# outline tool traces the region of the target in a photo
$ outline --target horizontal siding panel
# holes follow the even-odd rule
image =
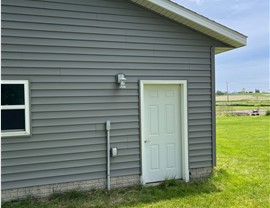
[[[205,131],[199,132],[193,131],[189,131],[189,139],[197,138],[206,137],[211,137],[212,136],[212,132],[210,131]]]
[[[209,155],[211,152],[211,148],[207,149],[197,150],[192,150],[190,151],[190,155],[191,157],[198,156]]]
[[[37,178],[54,177],[68,175],[72,175],[84,173],[91,173],[96,172],[105,171],[106,167],[105,163],[101,165],[94,165],[86,166],[75,168],[68,168],[58,169],[38,171],[29,173],[29,172],[16,173],[12,174],[2,174],[2,180],[7,181],[5,182],[12,181],[15,179],[18,180],[27,180],[35,178],[36,180]]]
[[[138,89],[131,89],[117,90],[113,89],[109,90],[97,90],[99,89],[89,90],[80,89],[74,90],[60,90],[54,89],[56,90],[32,90],[31,94],[33,98],[55,97],[84,97],[95,97],[102,96],[100,97],[113,96],[138,96],[139,94]],[[188,94],[189,94],[189,101],[197,101],[200,97],[204,96],[205,98],[203,99],[210,98],[211,94],[210,95],[210,90],[206,89],[202,89],[200,90],[190,90]]]
[[[160,40],[163,37],[153,37],[129,35],[130,36],[122,35],[117,35],[111,34],[108,39],[108,34],[100,35],[93,33],[86,33],[64,32],[66,33],[61,32],[47,31],[31,30],[31,31],[20,29],[22,30],[14,29],[7,29],[3,34],[2,32],[2,37],[14,37],[21,38],[26,37],[35,39],[36,38],[55,39],[68,40],[72,41],[73,40],[77,40],[84,41],[82,40],[101,41],[108,41],[123,42],[140,43],[144,41],[153,44],[160,44]],[[190,39],[195,41],[191,44],[197,45],[198,41],[198,36],[193,36],[189,34],[182,33],[178,35],[178,38],[169,38],[167,37],[162,39],[162,44],[174,44],[179,45],[185,40]],[[209,51],[207,56],[206,52],[205,54],[200,54],[209,59]],[[167,55],[173,55],[173,53]]]
[[[123,49],[116,49],[118,50],[108,48],[88,47],[68,47],[64,46],[60,47],[50,46],[32,45],[20,44],[21,45],[9,44],[2,42],[2,50],[5,52],[10,52],[33,53],[37,53],[66,54],[70,54],[101,55],[112,54],[122,56],[134,56],[138,55],[142,56],[146,55],[161,56],[177,57],[175,56],[184,57],[188,57],[187,54],[193,57],[197,57],[201,54],[200,58],[209,58],[209,54],[208,47],[196,46],[184,46],[176,50],[158,50],[148,49],[150,50],[144,49],[129,49],[131,48]],[[190,67],[196,69],[196,64],[195,66],[191,63]],[[210,67],[206,68],[206,69],[210,70]],[[197,68],[201,70],[201,67]],[[208,57],[204,56],[208,55]]]
[[[84,82],[101,83],[111,82],[115,82],[115,78],[113,77],[105,77],[85,76],[63,76],[65,77],[57,76],[23,76],[25,75],[17,76],[5,75],[5,80],[29,80],[31,84],[32,83],[36,83],[45,82],[50,83],[48,82],[55,83],[59,83],[64,82],[64,83],[68,82],[73,83],[78,83],[80,79]],[[163,79],[170,80],[188,80],[190,84],[191,83],[196,82],[208,82],[208,77],[194,77],[170,76],[172,77],[164,76],[143,76],[139,77],[130,77],[126,83],[127,86],[130,82],[134,82],[138,83],[139,80],[147,79],[148,80],[165,80]],[[204,96],[200,96],[204,99],[209,100],[210,95],[205,99]],[[197,96],[192,99],[196,98],[198,99],[194,99],[198,101],[200,97]]]
[[[104,144],[105,140],[104,142],[105,139],[95,138],[84,138],[86,139],[82,139],[64,140],[59,140],[55,139],[52,143],[52,141],[43,141],[32,143],[34,142],[27,142],[12,144],[3,144],[3,147],[4,151],[2,152],[12,151],[16,151],[36,149],[58,148],[63,147],[67,147],[85,145],[97,145]]]
[[[2,182],[1,185],[3,190],[8,189],[25,187],[29,187],[33,186],[42,185],[54,184],[71,182],[83,180],[90,180],[104,178],[105,180],[106,175],[106,171],[96,171],[98,172],[88,173],[84,173],[72,175],[67,175],[55,177],[49,177],[33,179],[23,180],[18,180],[6,182]],[[130,169],[120,170],[114,170],[110,173],[112,177],[119,176],[124,176],[140,174],[140,169],[138,168],[128,168]]]
[[[9,29],[26,29],[30,31],[33,30],[45,31],[66,32],[70,32],[77,33],[79,30],[83,35],[84,33],[91,34],[100,34],[117,35],[123,35],[127,34],[125,30],[123,29],[115,28],[111,28],[91,27],[91,25],[88,26],[90,27],[83,27],[74,25],[71,27],[67,25],[46,24],[28,23],[23,23],[15,21],[3,21],[2,26],[2,28]],[[147,32],[152,33],[157,33],[159,32],[149,31]],[[132,32],[136,30],[130,30]]]
[[[101,138],[95,137],[93,138],[90,137],[86,138],[77,138],[65,140],[56,138],[55,137],[52,143],[52,140],[44,141],[34,141],[36,142],[30,141],[29,142],[25,141],[16,143],[9,144],[11,143],[6,144],[2,144],[3,152],[13,151],[26,150],[36,149],[51,148],[67,147],[85,145],[95,145],[104,144],[105,142],[105,137]],[[134,142],[138,141],[138,137],[136,136],[114,136],[111,141],[112,145],[117,145],[120,143],[130,142]]]
[[[32,98],[31,102],[33,105],[52,104],[67,104],[65,103],[74,104],[79,103],[83,104],[88,103],[124,103],[122,102],[131,103],[138,102],[139,99],[138,96],[132,96],[128,95],[128,96],[106,97],[97,97],[90,96],[92,97],[87,96],[81,97],[83,96],[76,96],[76,100],[75,98],[70,96],[66,97],[58,96],[60,97],[44,97]]]
[[[139,168],[140,166],[140,162],[138,161],[133,161],[129,162],[121,163],[111,164],[111,171],[113,172],[115,171],[113,170],[118,171],[122,169],[124,169]]]
[[[138,96],[138,90],[132,90],[128,89],[122,90],[113,90],[115,89],[109,90],[99,90],[95,89],[95,90],[52,90],[44,90],[32,91],[31,94],[33,98],[37,98],[52,97],[73,97],[75,100],[77,96],[80,97],[84,96],[87,97],[94,97],[101,96],[99,97],[114,96]]]
[[[211,89],[190,89],[188,92],[188,94],[189,96],[196,95],[194,96],[199,95],[209,95],[207,96],[211,95]],[[208,77],[210,74],[210,72],[208,72]],[[200,74],[199,76],[201,76]]]
[[[5,15],[2,19],[7,22],[9,21],[24,24],[30,23],[52,25],[57,25],[61,26],[62,25],[71,27],[75,25],[81,27],[88,27],[90,26],[96,28],[113,28],[119,29],[132,30],[137,29],[135,30],[150,31],[175,31],[175,29],[172,25],[166,24],[168,25],[156,24],[149,24],[145,23],[143,24],[135,22],[122,22],[111,20],[106,20],[105,16],[100,15],[95,19],[94,20],[90,19],[81,19],[69,18],[65,18],[42,16],[20,15],[9,14],[5,14]],[[208,45],[212,42],[207,38],[204,38],[199,41],[204,45]]]
[[[49,69],[45,71],[38,69],[34,69],[30,70],[29,68],[26,72],[22,67],[22,69],[16,68],[15,70],[12,66],[12,71],[9,67],[2,70],[4,75],[20,75],[24,76],[25,75],[38,76],[51,75],[60,76],[61,78],[65,78],[62,76],[75,76],[74,79],[76,80],[81,76],[93,76],[91,77],[85,77],[84,81],[88,81],[86,79],[90,80],[97,76],[102,76],[107,80],[112,82],[114,81],[115,83],[115,75],[119,73],[119,69],[118,71],[114,70],[108,71],[110,70],[103,70],[99,69],[99,70],[100,71],[95,74],[91,70],[87,69],[83,70],[84,69]],[[149,77],[153,77],[153,73],[154,75],[158,70],[153,69],[153,70],[144,71],[143,69],[125,69],[125,73],[128,78],[128,83],[130,79],[134,82],[134,77],[137,78],[137,75],[140,74],[140,76]],[[205,78],[209,77],[209,72],[207,71],[191,71],[187,68],[183,69],[182,76],[185,77],[200,77],[201,79],[205,77]],[[165,77],[166,76],[170,77],[174,77],[177,72],[173,71],[169,71],[168,70],[167,75],[165,70],[161,71],[160,69],[159,76]],[[115,88],[117,84],[114,84],[113,88]],[[207,89],[202,89],[202,91],[207,91]],[[194,93],[197,90],[193,89]]]
[[[119,73],[119,71],[113,71],[109,72],[106,70],[98,70],[95,75],[88,69],[89,70],[81,69],[74,70],[66,69],[62,69],[64,70],[60,70],[62,76],[67,76],[71,75],[76,76],[82,76],[80,75],[86,76],[90,76],[88,75],[95,76],[112,76],[112,77],[117,73]],[[126,75],[128,79],[129,75],[131,77],[131,81],[135,81],[139,73],[140,75],[141,76],[153,76],[157,70],[151,70],[147,71],[143,70],[139,70],[133,69],[134,70],[128,69],[130,70],[126,70]],[[199,78],[209,77],[209,72],[207,71],[196,71],[182,70],[181,75],[181,76],[186,77],[201,77]],[[161,76],[175,76],[177,72],[176,71],[160,71],[162,70],[158,71],[160,77]]]
[[[117,109],[113,110],[109,109],[105,110],[103,109],[101,110],[96,110],[90,111],[88,110],[84,111],[78,110],[70,111],[66,111],[58,112],[57,114],[53,112],[37,112],[32,115],[32,119],[40,119],[44,120],[47,119],[51,119],[68,118],[66,119],[73,118],[80,118],[99,117],[103,117],[103,118],[115,116],[127,116],[127,115],[131,116],[135,116],[135,115],[139,116],[138,113],[139,110],[137,109]]]
[[[28,45],[33,46],[37,45],[44,46],[49,46],[72,47],[80,47],[84,48],[89,47],[105,48],[124,49],[128,49],[132,48],[136,49],[157,50],[164,50],[181,51],[181,46],[192,46],[209,45],[209,43],[202,44],[201,40],[194,40],[190,41],[184,40],[177,41],[179,44],[175,44],[161,43],[163,42],[157,43],[151,43],[139,41],[135,41],[135,39],[131,39],[123,41],[111,40],[112,39],[102,40],[90,40],[92,39],[84,40],[76,40],[56,38],[53,39],[41,38],[15,37],[9,37],[2,37],[3,43],[8,44]]]
[[[190,162],[194,163],[199,162],[211,162],[212,160],[212,155],[210,154],[208,155],[206,155],[194,156],[190,158]]]
[[[189,131],[192,132],[198,132],[207,131],[211,131],[211,125],[207,124],[203,125],[204,124],[201,124],[197,125],[190,125],[189,127]]]
[[[38,82],[40,83],[33,82],[35,83],[31,83],[31,90],[74,90],[78,89],[83,90],[98,90],[96,89],[110,90],[114,88],[115,88],[116,84],[115,82],[109,83],[96,83],[98,82],[92,83],[87,82],[83,83],[84,82],[78,83],[46,83]],[[138,83],[128,83],[128,89],[138,89]],[[113,99],[113,96],[111,96],[110,99]],[[63,99],[65,98],[60,98]]]
[[[46,163],[55,162],[59,162],[68,161],[90,159],[102,158],[106,157],[107,151],[100,151],[98,152],[87,152],[68,154],[57,155],[57,158],[53,155],[42,156],[30,157],[24,157],[9,159],[3,159],[2,157],[2,166],[6,167],[10,167],[22,165],[30,165]],[[133,149],[121,149],[117,152],[119,157],[123,156],[123,157],[136,155],[140,155],[140,151],[138,147]]]
[[[56,32],[67,33],[74,33],[74,35],[78,34],[97,34],[120,35],[124,35],[140,37],[158,37],[162,39],[169,38],[174,39],[178,39],[186,37],[186,34],[182,32],[158,31],[154,31],[146,30],[142,31],[134,29],[122,29],[95,27],[91,27],[91,24],[87,27],[75,26],[77,25],[69,26],[65,25],[45,24],[39,24],[26,22],[22,25],[20,22],[12,21],[3,21],[2,28],[9,29],[24,30],[26,29],[30,31]],[[193,43],[191,47],[187,47],[187,45],[184,45],[182,50],[191,51],[197,51],[210,52],[210,48],[206,44],[200,45],[197,44],[196,47],[192,47]],[[186,38],[188,39],[192,39],[196,38],[191,35]],[[199,35],[196,39],[200,39]]]
[[[78,168],[69,168],[57,169],[38,171],[34,171],[29,174],[29,172],[25,172],[8,174],[2,174],[2,178],[5,182],[12,181],[15,179],[18,180],[28,180],[33,178],[38,179],[36,178],[55,177],[73,175],[87,173],[92,173],[96,172],[105,171],[106,169],[106,165],[91,165],[89,166],[85,166]],[[134,168],[138,168],[139,164],[139,162],[128,162],[124,164],[117,163],[119,164],[112,164],[112,171],[114,170],[118,170],[123,166],[125,166],[125,169]]]
[[[59,61],[72,62],[115,62],[119,61],[119,55],[107,54],[109,55],[99,55],[95,54],[91,55],[77,54],[56,54],[58,55],[52,54],[46,53],[48,54],[28,53],[13,53],[3,53],[2,58],[6,60],[21,60],[28,61],[26,60],[37,61],[54,61],[61,62]],[[190,56],[186,58],[172,57],[153,56],[151,53],[147,56],[138,55],[136,56],[130,56],[126,55],[122,56],[123,60],[120,61],[123,63],[134,63],[134,62],[138,63],[142,62],[143,63],[164,63],[173,64],[194,62],[200,64],[210,64],[210,58],[201,58],[203,57],[198,58],[194,57],[194,58]],[[94,73],[88,70],[82,72]],[[62,72],[69,72],[71,71],[65,70]],[[198,73],[204,73],[199,71],[198,71]]]
[[[196,102],[197,100],[197,102],[206,101],[211,101],[211,94],[207,93],[202,95],[198,94],[196,94],[190,95],[189,93],[188,100],[188,101],[192,102]]]
[[[124,169],[120,169],[112,170],[111,173],[111,177],[121,176],[136,175],[140,175],[141,171],[140,173],[140,168],[134,167],[136,168],[128,168],[127,170],[127,168],[123,170]],[[138,162],[137,164],[139,164]]]
[[[156,25],[160,26],[161,25],[168,28],[167,21],[164,21],[156,22],[154,18],[135,16],[116,14],[109,14],[103,13],[105,14],[87,13],[82,12],[78,16],[78,13],[58,10],[48,10],[32,8],[30,9],[26,7],[24,10],[15,9],[9,6],[5,6],[5,20],[14,21],[19,21],[17,20],[30,22],[49,23],[54,23],[53,20],[56,20],[55,24],[67,24],[68,21],[75,25],[87,25],[88,22],[90,25],[99,26],[98,22],[112,22],[119,23],[117,27],[123,26],[124,23],[128,23],[138,25],[138,20],[144,21],[144,25],[149,25],[153,26]],[[190,30],[186,29],[187,34],[188,32],[195,37],[195,34],[190,33]],[[30,20],[35,16],[36,21]],[[97,21],[96,25],[93,24],[93,21]],[[44,20],[45,16],[49,21]],[[41,14],[45,12],[47,14]],[[19,18],[23,16],[23,18]]]
[[[95,132],[94,131],[96,131],[96,125],[93,125],[89,124],[87,125],[73,125],[61,126],[45,127],[47,128],[41,127],[37,127],[33,128],[33,134],[49,134],[60,133],[79,132],[88,132],[93,131],[93,132],[94,135],[103,134],[103,132]],[[138,129],[126,128],[128,129],[116,130],[112,132],[112,136],[115,135],[121,135],[126,133],[126,135],[130,135],[139,134],[139,130]],[[104,136],[105,138],[105,135]]]
[[[121,0],[109,0],[111,1],[105,0],[93,1],[77,0],[75,2],[72,0],[37,0],[43,2],[60,3],[63,5],[80,5],[95,6],[113,8],[126,8],[126,6],[133,6],[128,4],[125,4],[125,1]],[[16,0],[12,0],[10,3],[10,5],[16,6],[17,5]],[[32,8],[31,5],[28,5],[27,8]],[[20,5],[20,9],[22,6],[23,5]],[[5,5],[8,5],[6,2]],[[4,0],[5,2],[8,0]],[[136,8],[137,7],[133,8],[136,9]],[[147,14],[150,15],[152,14]],[[46,9],[48,9],[47,7]]]
[[[163,51],[143,50],[137,49],[139,50],[117,49],[119,50],[111,49],[106,49],[86,48],[64,47],[53,47],[47,46],[49,47],[43,46],[44,47],[36,46],[31,47],[27,46],[14,47],[13,45],[6,45],[1,47],[5,51],[2,55],[8,58],[8,59],[20,57],[23,59],[29,59],[26,55],[30,56],[34,54],[37,58],[34,59],[41,59],[38,57],[43,57],[48,55],[48,54],[56,56],[56,55],[60,55],[63,57],[72,56],[73,57],[84,56],[88,58],[89,56],[104,55],[110,55],[114,54],[114,56],[130,57],[131,56],[145,57],[176,58],[180,58],[178,57],[187,58],[202,58],[209,59],[209,53],[189,51],[191,52],[183,51]],[[199,71],[204,69],[209,70],[210,69],[205,67],[203,68],[198,68]],[[196,70],[195,68],[192,70]]]
[[[3,159],[6,158],[11,158],[28,157],[33,156],[31,157],[39,156],[56,155],[54,156],[70,153],[70,154],[74,153],[85,152],[91,152],[106,151],[106,145],[104,144],[90,145],[81,145],[79,144],[75,146],[65,147],[45,148],[33,149],[31,151],[27,150],[6,151],[8,152],[3,151]],[[119,143],[118,146],[119,149],[122,149],[127,148],[125,149],[134,148],[139,148],[139,146],[138,142],[127,142],[125,143]]]
[[[211,111],[211,107],[189,107],[188,111],[190,115],[191,114],[194,113],[194,114],[201,113],[210,113]]]
[[[140,162],[140,155],[131,155],[129,156],[119,156],[115,158],[112,158],[111,161],[112,166],[115,166],[116,167],[118,163],[121,163],[122,166],[124,164],[122,163],[135,162],[137,163]],[[136,166],[136,167],[140,167],[138,166],[140,165]]]
[[[212,161],[210,160],[208,161],[204,161],[194,162],[190,164],[190,168],[200,168],[209,167],[213,167]]]
[[[203,144],[190,144],[189,146],[189,150],[200,150],[207,149],[211,149],[212,145],[212,143],[205,143]]]
[[[193,113],[195,114],[190,114],[188,119],[191,121],[191,120],[195,120],[200,119],[198,120],[210,119],[211,121],[211,114],[207,113]]]
[[[100,124],[105,124],[104,118],[97,118],[94,117],[90,118],[86,118],[60,119],[34,120],[32,124],[33,127],[37,127],[64,126],[71,125],[69,126],[82,125],[87,125],[91,124],[95,125]],[[125,124],[121,124],[122,129],[125,128],[138,128],[139,117],[136,115],[137,116],[132,116],[110,117],[106,117],[106,119],[111,121],[113,123],[122,123],[126,122]],[[98,130],[100,130],[100,127],[94,127]]]
[[[210,65],[193,64],[192,63],[189,67],[190,70],[195,70],[193,71],[201,70],[205,70],[209,71],[211,70],[210,66],[211,67]],[[198,86],[198,85],[201,86],[203,85],[201,84],[205,84],[207,83],[202,83],[198,82],[193,84],[197,84],[193,86],[195,87],[194,88]],[[207,87],[204,88],[208,88],[209,86],[209,82]]]
[[[10,174],[25,173],[41,171],[52,170],[56,170],[68,168],[73,168],[75,169],[82,166],[95,166],[104,165],[106,162],[106,157],[102,158],[91,159],[81,160],[77,161],[79,160],[61,162],[49,163],[42,164],[42,163],[31,165],[22,165],[10,167],[6,167],[4,171],[2,173],[3,176]]]
[[[87,131],[83,132],[83,131],[78,134],[77,132],[66,132],[68,133],[63,132],[59,134],[59,133],[40,134],[33,137],[26,139],[28,140],[23,140],[22,138],[14,137],[7,140],[2,139],[2,144],[26,143],[31,142],[36,143],[50,141],[53,143],[53,141],[67,140],[80,139],[92,139],[99,138],[97,139],[105,141],[106,134],[105,129],[105,122],[103,126],[104,130],[102,131]],[[128,135],[123,134],[118,130],[114,135],[112,142],[116,142],[121,141],[125,139],[128,141],[130,138],[132,141],[135,136],[139,142],[139,137],[137,133],[128,134]],[[112,129],[116,130],[117,124],[112,124]],[[1,150],[5,152],[5,149]],[[119,126],[121,125],[120,123]]]
[[[95,166],[100,165],[104,165],[106,162],[106,157],[99,157],[101,158],[89,159],[73,160],[57,162],[45,163],[34,164],[13,166],[14,167],[6,167],[4,171],[2,173],[3,175],[10,174],[21,173],[28,172],[32,172],[50,170],[56,170],[66,168],[75,168],[85,166],[91,166],[91,165]],[[123,157],[119,156],[114,162],[112,159],[112,167],[117,165],[116,163],[138,162],[140,158],[138,154],[133,156],[127,156]]]
[[[90,137],[91,136],[91,138],[98,138],[99,137],[94,137],[93,135],[89,135],[89,131],[87,132],[80,132],[80,134],[79,134],[76,132],[71,132],[58,134],[58,133],[53,134],[37,135],[30,137],[26,139],[23,139],[19,137],[11,137],[8,139],[4,139],[1,141],[3,145],[4,144],[13,144],[27,142],[31,142],[36,143],[34,142],[49,141],[60,140],[79,139],[90,138]],[[105,128],[105,122],[104,124],[104,130]],[[5,150],[4,148],[3,151]]]
[[[46,163],[62,162],[67,161],[80,160],[89,159],[89,160],[93,159],[104,158],[106,157],[106,151],[101,151],[97,152],[88,152],[69,154],[65,154],[59,155],[56,157],[53,155],[32,157],[26,157],[7,159],[2,159],[2,165],[5,167],[10,167],[24,165],[47,164]]]
[[[104,0],[94,1],[76,0],[75,2],[72,0],[39,0],[45,2],[49,2],[56,3],[54,2],[70,5],[80,5],[95,6],[100,7],[117,8],[121,8],[126,9],[127,5],[129,8],[129,9],[138,10],[139,12],[138,8],[133,5],[131,5],[125,1],[121,0]],[[151,14],[150,14],[146,14],[144,15],[151,16]]]
[[[20,8],[26,7],[29,8],[37,8],[50,9],[60,11],[69,11],[79,13],[84,12],[89,13],[89,11],[95,11],[95,13],[104,13],[117,14],[121,14],[125,15],[127,14],[131,15],[138,16],[138,10],[136,9],[132,6],[132,9],[128,8],[133,4],[126,5],[123,8],[115,7],[115,5],[113,9],[109,7],[100,6],[86,5],[76,5],[74,2],[70,4],[66,4],[53,2],[42,2],[40,1],[36,2],[28,1],[24,0],[23,2],[19,0],[7,0],[2,2],[4,5],[15,6],[20,6]],[[148,17],[155,16],[153,17],[157,16],[152,14],[154,13],[149,12],[139,12],[140,15]],[[120,6],[123,3],[121,2]],[[106,4],[107,6],[107,1]],[[139,7],[134,7],[137,8]]]
[[[47,61],[51,61],[51,66],[59,66],[63,67],[71,62],[73,67],[76,67],[76,65],[85,64],[90,64],[94,62],[100,62],[104,63],[108,62],[111,63],[120,62],[119,56],[113,57],[112,55],[108,56],[86,56],[85,58],[81,57],[84,55],[78,55],[78,57],[73,57],[73,58],[66,56],[66,58],[64,59],[53,60],[52,56],[51,59],[46,56],[40,59],[29,58],[28,60],[23,58],[20,59],[19,56],[10,59],[6,59],[3,63],[4,66],[9,67],[27,66],[27,64],[31,65],[36,64],[43,64]],[[183,63],[186,64],[190,62],[190,61],[195,62],[198,64],[209,64],[209,59],[200,59],[196,58],[192,59],[184,58],[172,58],[150,57],[135,57],[129,56],[131,57],[123,57],[122,63],[138,63],[151,64],[151,63],[155,64],[159,63],[166,64],[179,64]],[[201,71],[201,70],[197,72],[197,76],[209,76],[209,71]],[[74,74],[74,71],[65,70],[61,70],[62,74],[60,75],[69,75]],[[194,72],[191,73],[187,72],[182,76],[194,76]],[[83,73],[88,73],[84,75],[93,75],[93,72],[84,70]],[[18,74],[19,73],[23,71],[18,70]],[[131,75],[137,75],[132,73],[130,72]],[[78,74],[82,71],[78,70]],[[33,75],[38,75],[37,72]],[[59,70],[59,76],[60,74],[60,68]],[[141,75],[144,75],[143,71]],[[23,61],[23,63],[20,62]],[[152,74],[147,75],[153,75]],[[54,72],[55,73],[56,69]],[[162,72],[161,73],[162,76]]]
[[[153,71],[151,70],[160,71],[164,70],[171,71],[175,71],[175,73],[179,72],[179,70],[194,70],[190,68],[188,64],[180,64],[182,65],[176,64],[158,64],[152,63],[154,64],[139,63],[135,64],[119,63],[118,67],[117,68],[117,63],[96,63],[94,62],[90,64],[92,65],[87,64],[87,65],[82,63],[78,64],[74,67],[70,66],[61,67],[57,66],[49,65],[49,63],[46,65],[41,65],[41,64],[45,62],[38,61],[40,65],[31,66],[25,66],[26,63],[19,65],[21,66],[6,66],[2,68],[6,71],[2,72],[4,74],[12,73],[12,70],[16,70],[21,69],[25,70],[27,69],[32,70],[30,69],[41,70],[47,70],[53,69],[57,71],[65,69],[69,69],[74,70],[82,69],[93,70],[110,69],[113,71],[110,73],[119,73],[119,70],[138,70],[139,72],[142,70],[148,70]],[[196,83],[200,82],[201,83],[210,82],[204,77],[203,76],[204,80],[196,80]],[[202,68],[201,71],[204,66],[210,67],[207,65],[198,65]],[[37,80],[40,82],[44,82],[45,81]],[[12,63],[9,60],[8,64]],[[19,62],[15,62],[14,65]],[[81,82],[87,82],[85,81],[81,80],[83,81]],[[29,65],[30,62],[27,63]]]
[[[207,107],[212,106],[211,101],[202,101],[200,102],[190,102],[189,105],[191,107]]]
[[[78,145],[74,147],[64,147],[56,148],[58,147],[52,148],[44,148],[40,147],[39,149],[32,149],[31,151],[27,150],[23,150],[7,151],[4,150],[2,151],[3,159],[10,159],[24,157],[29,157],[42,156],[53,155],[55,156],[70,153],[70,154],[74,153],[85,152],[91,152],[105,151],[105,144],[99,144],[97,145]]]
[[[122,21],[137,23],[138,21],[142,21],[147,24],[165,24],[168,22],[166,21],[162,21],[156,22],[154,17],[150,17],[138,16],[138,12],[136,16],[132,16],[128,14],[121,15],[119,14],[98,14],[94,13],[84,12],[76,13],[78,12],[59,10],[51,9],[33,8],[23,7],[23,9],[17,8],[18,7],[7,6],[3,6],[2,10],[5,11],[5,14],[13,14],[17,15],[18,14],[22,15],[39,16],[46,16],[54,18],[69,18],[76,19],[93,20],[97,20],[95,19],[102,20],[111,21],[124,22]],[[186,31],[188,31],[187,28]]]
[[[98,172],[88,173],[84,173],[73,175],[67,175],[55,177],[54,177],[34,178],[26,180],[16,180],[6,182],[2,182],[1,185],[3,190],[6,189],[18,188],[35,186],[42,185],[54,184],[70,182],[78,181],[83,180],[91,180],[95,179],[104,178],[106,177],[106,171],[96,171]]]
[[[191,120],[190,121],[190,126],[205,125],[211,125],[211,119],[210,118],[208,119],[201,119],[193,120],[195,119]]]
[[[138,103],[110,103],[112,104],[106,103],[102,103],[104,104],[74,104],[56,105],[36,105],[32,107],[32,112],[44,112],[51,111],[49,112],[58,111],[56,112],[61,111],[80,110],[104,110],[109,109],[113,110],[124,109],[138,109]]]

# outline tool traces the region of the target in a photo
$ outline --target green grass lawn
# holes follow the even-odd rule
[[[31,207],[43,208],[48,207],[69,208],[82,207],[181,207],[201,207],[205,208],[211,207],[216,208],[233,207],[268,208],[270,203],[269,197],[270,193],[269,166],[269,121],[270,117],[262,116],[257,117],[241,116],[225,116],[217,118],[217,166],[211,178],[200,181],[194,181],[187,183],[174,180],[167,181],[156,187],[141,187],[141,186],[125,189],[120,189],[114,190],[109,193],[103,190],[96,190],[89,192],[73,192],[62,194],[56,194],[48,199],[39,200],[29,199],[21,201],[5,203],[2,208]]]

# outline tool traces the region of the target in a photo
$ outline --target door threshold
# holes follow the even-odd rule
[[[157,186],[161,184],[161,183],[165,181],[159,181],[157,182],[150,182],[145,184],[146,187]]]
[[[161,181],[153,182],[145,183],[144,186],[149,187],[153,186],[157,186],[163,183],[165,180]],[[178,183],[179,182],[183,181],[183,180],[181,177],[180,179],[176,179]]]

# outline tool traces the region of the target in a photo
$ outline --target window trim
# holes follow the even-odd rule
[[[1,112],[2,110],[17,109],[24,109],[25,111],[25,130],[23,131],[5,131],[3,133],[1,128],[1,137],[5,137],[22,136],[26,136],[30,135],[30,108],[29,110],[30,105],[29,88],[29,81],[27,80],[1,80],[1,84],[23,84],[24,86],[24,105],[17,105],[2,106],[1,104]]]

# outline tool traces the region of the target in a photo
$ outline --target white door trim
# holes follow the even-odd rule
[[[180,91],[181,105],[180,110],[181,114],[179,115],[180,117],[181,122],[182,126],[181,139],[182,163],[182,167],[181,167],[183,179],[185,182],[189,182],[189,177],[188,156],[188,118],[187,97],[187,81],[185,80],[141,80],[140,83],[140,120],[141,148],[141,167],[142,165],[141,182],[143,184],[145,184],[146,165],[145,154],[144,144],[143,143],[145,135],[144,134],[145,130],[144,128],[145,124],[144,115],[145,115],[144,110],[144,85],[155,84],[167,84],[165,85],[172,84],[176,84],[180,85]]]

